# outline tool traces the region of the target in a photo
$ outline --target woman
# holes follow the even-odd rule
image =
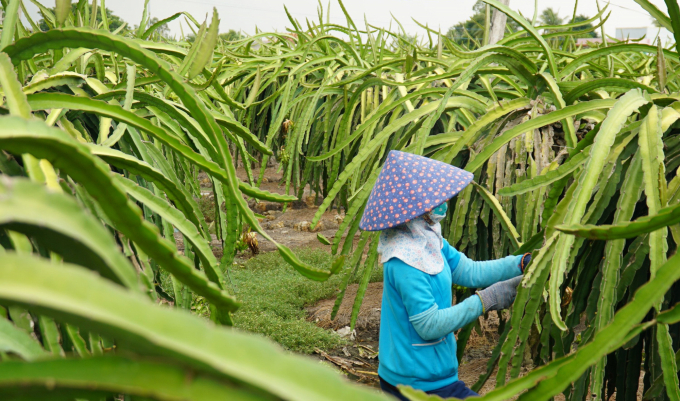
[[[487,311],[507,309],[514,300],[524,266],[530,261],[531,255],[511,256],[494,261],[474,262],[452,247],[442,236],[439,222],[445,217],[448,200],[457,194],[472,181],[473,174],[452,166],[423,157],[391,150],[371,193],[360,224],[362,230],[381,231],[378,248],[383,266],[384,281],[381,317],[379,356],[380,362],[378,371],[382,390],[406,401],[395,386],[405,385],[445,398],[449,397],[464,398],[477,395],[458,379],[458,365],[454,332],[470,323]],[[486,288],[452,307],[452,283],[472,288]]]

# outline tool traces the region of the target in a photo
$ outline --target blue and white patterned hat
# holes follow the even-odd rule
[[[473,174],[448,164],[421,156],[393,150],[388,155],[369,198],[360,223],[360,228],[365,231],[378,231],[394,227],[412,220],[426,213],[454,196],[464,189],[473,179]]]

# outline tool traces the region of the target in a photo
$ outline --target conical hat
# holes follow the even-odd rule
[[[426,213],[454,196],[464,189],[473,179],[473,174],[445,163],[420,156],[393,150],[388,155],[369,198],[360,223],[360,228],[365,231],[377,231],[391,228],[410,221]]]

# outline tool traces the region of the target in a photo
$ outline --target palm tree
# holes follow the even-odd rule
[[[559,13],[550,7],[543,10],[540,17],[540,22],[544,25],[554,26],[557,25],[561,25],[564,23],[564,19],[557,14]]]
[[[559,13],[551,7],[547,7],[549,8],[544,9],[541,14],[539,20],[543,26],[556,26],[564,24],[564,19],[557,14]],[[557,29],[550,30],[546,29],[542,34],[547,34],[553,32],[557,32]],[[553,40],[553,45],[557,45],[558,37]]]
[[[578,31],[591,29],[593,28],[593,24],[592,23],[588,23],[588,24],[573,28],[574,31]],[[585,21],[589,19],[589,17],[581,14],[576,16],[572,22],[577,23]],[[586,37],[595,38],[599,37],[599,35],[596,31],[592,31],[575,37]]]

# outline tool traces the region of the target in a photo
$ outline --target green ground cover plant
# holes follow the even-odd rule
[[[304,308],[321,300],[331,298],[336,295],[340,277],[334,276],[322,283],[307,279],[291,269],[287,262],[276,253],[263,253],[246,260],[238,258],[228,274],[227,285],[243,304],[233,316],[234,327],[253,333],[261,334],[275,341],[288,350],[303,353],[313,353],[315,348],[328,350],[347,344],[342,338],[329,330],[323,329],[308,321]],[[295,252],[305,263],[320,269],[329,270],[330,264],[327,252],[316,249],[300,249]],[[205,299],[193,294],[191,311],[209,318],[209,310],[206,306]],[[172,276],[161,270],[160,285],[166,293],[173,293]],[[381,269],[377,269],[370,282],[382,281]]]
[[[265,335],[290,350],[305,353],[313,353],[315,348],[331,349],[347,343],[331,331],[323,329],[308,321],[304,308],[322,299],[330,298],[335,295],[339,284],[339,277],[335,276],[322,283],[311,281],[295,272],[280,256],[274,253],[267,253],[254,257],[230,270],[230,276],[237,296],[243,303],[243,307],[234,314],[234,326],[247,331]],[[304,262],[322,269],[329,269],[330,265],[328,253],[320,250],[298,250],[297,254]]]

